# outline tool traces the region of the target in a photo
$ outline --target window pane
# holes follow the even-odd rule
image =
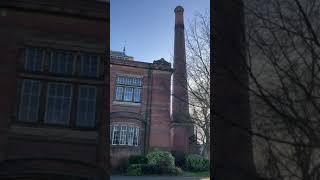
[[[88,95],[88,99],[95,99],[96,97],[96,88],[94,87],[90,88],[89,87],[88,93],[89,91]]]
[[[125,125],[121,125],[120,138],[119,144],[121,145],[125,145],[126,143],[127,130],[127,126]]]
[[[136,78],[136,86],[142,86],[142,79],[140,78]]]
[[[39,48],[27,48],[26,51],[25,68],[26,70],[30,71],[34,71],[34,72],[38,71],[42,71],[43,60],[44,54],[44,50]]]
[[[129,127],[128,125],[128,145],[131,146],[133,145],[134,129],[134,128],[131,124]]]
[[[124,93],[124,101],[132,101],[133,95],[133,88],[130,88],[126,87]]]
[[[73,73],[73,69],[74,57],[73,52],[69,51],[65,51],[57,50],[53,52],[53,57],[51,60],[49,71],[54,73],[66,75],[70,75]]]
[[[44,50],[37,48],[36,53],[36,58],[34,59],[33,66],[33,70],[36,71],[41,71],[42,69],[43,58],[44,54]]]
[[[112,143],[114,145],[119,144],[119,137],[120,133],[119,130],[119,126],[118,125],[114,125],[113,128]]]
[[[117,79],[117,84],[124,84],[125,78],[122,76],[118,76]]]
[[[133,85],[133,78],[131,77],[126,77],[125,80],[125,85]]]
[[[80,75],[90,77],[97,77],[99,72],[99,63],[100,59],[99,56],[93,55],[91,55],[85,54],[81,56]]]
[[[45,123],[54,124],[62,124],[67,125],[69,122],[70,114],[71,102],[71,98],[72,90],[71,85],[67,84],[59,83],[50,83],[48,84],[47,105],[46,112]]]
[[[88,127],[92,128],[95,126],[96,118],[96,87],[92,86],[79,86],[78,109],[77,107],[77,118],[76,125],[79,127]]]
[[[134,95],[134,102],[140,102],[141,100],[141,88],[135,88]]]
[[[133,144],[136,146],[138,146],[139,132],[139,128],[137,127],[134,128],[134,133]]]
[[[135,102],[139,103],[141,100],[141,94],[142,78],[129,77],[121,76],[117,76],[116,84],[122,85],[123,86],[118,86],[117,85],[115,95],[116,93],[116,97],[115,99],[119,101],[124,101]]]
[[[123,98],[123,87],[116,87],[116,100],[122,100]]]
[[[19,121],[30,122],[36,122],[38,121],[39,101],[41,85],[40,81],[34,80],[29,80],[25,79],[22,84],[22,88],[21,92],[19,110]]]

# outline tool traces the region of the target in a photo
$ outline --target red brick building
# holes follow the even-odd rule
[[[105,65],[107,54],[109,34],[109,18],[107,14],[109,6],[108,1],[84,0],[65,0],[61,1],[43,0],[0,0],[0,7],[0,75],[1,92],[0,101],[0,177],[29,178],[36,175],[41,179],[49,176],[59,179],[75,179],[70,176],[81,177],[85,179],[96,177],[101,173],[101,169],[105,169],[108,161],[106,154],[108,140],[107,135],[107,122],[101,120],[106,119],[106,114],[103,101],[108,76],[105,77],[106,71]]]
[[[193,135],[193,127],[189,120],[189,112],[188,95],[186,75],[186,66],[183,13],[183,8],[179,5],[175,10],[176,19],[175,30],[174,68],[171,68],[171,64],[163,59],[153,61],[153,63],[135,61],[133,57],[128,56],[123,52],[111,52],[110,57],[110,102],[111,106],[110,113],[110,122],[111,163],[113,167],[120,163],[122,158],[126,158],[133,154],[145,154],[150,150],[156,148],[172,151],[181,151],[185,153],[195,152],[192,145],[189,140]],[[172,113],[170,113],[171,93],[172,88],[173,92]],[[171,88],[171,76],[173,76],[173,85]]]
[[[152,63],[148,63],[136,61],[122,53],[116,52],[111,52],[110,65],[110,102],[111,106],[110,113],[110,118],[111,162],[115,167],[120,158],[127,157],[132,154],[143,154],[150,148],[158,147],[167,150],[171,150],[170,137],[170,126],[171,122],[170,113],[170,83],[172,72],[171,64],[167,62],[163,59],[157,60]]]

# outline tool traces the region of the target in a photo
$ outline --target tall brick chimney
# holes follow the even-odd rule
[[[172,110],[172,122],[171,137],[173,148],[173,150],[186,152],[187,153],[191,151],[191,140],[193,136],[193,127],[190,121],[188,98],[188,93],[186,65],[185,37],[184,32],[184,23],[183,14],[184,10],[182,6],[177,6],[174,11],[175,13],[175,23],[174,46],[174,61],[173,66],[174,70],[173,77],[173,87]]]
[[[187,79],[186,68],[186,58],[185,45],[184,28],[183,13],[184,9],[180,6],[177,6],[174,11],[175,13],[175,18],[174,51],[174,61],[173,66],[174,70],[173,77],[173,111],[171,112],[176,113],[189,114],[188,101]],[[179,119],[175,119],[173,120],[177,120]]]

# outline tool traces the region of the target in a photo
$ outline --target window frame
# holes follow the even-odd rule
[[[140,134],[139,127],[136,126],[134,129],[133,143],[134,144],[132,145],[137,147],[139,144],[139,136]],[[134,138],[136,135],[136,145],[134,142]]]
[[[77,56],[77,52],[69,50],[55,49],[51,49],[49,50],[50,54],[50,59],[46,61],[50,61],[48,63],[48,72],[52,74],[55,74],[65,76],[71,76],[75,75],[76,70]],[[53,68],[53,64],[55,60],[54,57],[55,53],[58,54],[63,52],[66,53],[70,53],[72,57],[72,71],[73,72],[69,73],[56,72],[52,70]],[[59,66],[58,70],[60,68]],[[60,61],[56,62],[57,63]],[[60,65],[59,63],[58,65]]]
[[[110,126],[110,133],[112,134],[111,141],[111,145],[116,146],[124,146],[137,147],[139,146],[140,130],[140,126],[137,125],[132,123],[112,123]],[[125,138],[123,141],[124,143],[121,142],[121,136],[123,136],[123,132],[122,127],[126,127],[125,134]],[[118,128],[118,143],[115,143],[116,139],[115,138],[115,127]],[[133,130],[132,135],[132,140],[130,144],[129,133],[130,133],[129,129],[131,126]],[[134,143],[134,140],[136,136],[136,143]]]
[[[19,96],[19,101],[17,115],[17,121],[23,123],[35,123],[39,122],[40,117],[39,113],[40,107],[41,90],[42,92],[43,85],[41,80],[27,79],[20,79],[22,80],[21,85],[21,89],[18,96]],[[21,115],[22,105],[25,86],[26,81],[33,81],[38,82],[40,87],[39,86],[39,91],[37,97],[37,105],[36,112],[37,110],[35,121],[29,121],[23,120],[21,119]]]
[[[97,86],[87,85],[81,85],[83,84],[79,85],[77,89],[78,93],[76,109],[75,126],[78,128],[96,128],[97,120],[97,100],[98,90]],[[80,89],[83,87],[90,88],[94,88],[95,95],[94,102],[95,106],[94,119],[93,126],[89,127],[90,126],[85,126],[77,125],[79,113],[79,108],[80,110],[79,106],[81,98],[80,97]],[[86,98],[86,100],[88,100],[90,99]],[[88,109],[89,108],[85,109],[88,110]],[[85,112],[88,113],[88,111]],[[90,100],[91,101],[92,101],[92,99]]]
[[[143,76],[134,76],[118,74],[116,77],[115,81],[114,100],[114,101],[131,103],[135,103],[139,104],[142,102],[143,84]],[[131,100],[127,100],[125,99],[126,93],[126,89],[128,89],[130,88],[132,89],[131,96]],[[117,99],[118,95],[117,89],[119,88],[122,87],[121,99]],[[140,92],[139,97],[139,101],[136,100],[136,91],[138,88]],[[120,80],[120,78],[123,78],[123,80]],[[139,85],[138,83],[139,81]]]
[[[55,47],[36,47],[33,45],[28,45],[24,48],[23,67],[24,72],[41,74],[65,76],[70,77],[76,76],[82,78],[101,79],[103,74],[103,69],[100,67],[105,63],[101,53],[95,52],[90,52],[82,50],[72,49],[64,48],[66,49]],[[64,72],[54,71],[53,65],[55,60],[54,57],[56,53],[58,55],[62,53],[70,54],[72,57],[72,72]],[[41,61],[40,70],[35,70],[36,64],[31,63],[29,56],[31,50],[35,49],[36,53],[37,51],[41,51]],[[90,67],[89,68],[89,72],[93,62],[93,59],[96,59],[96,71],[94,75],[89,74],[85,74],[82,70],[84,66],[86,61],[85,62],[84,56],[89,56],[88,62]],[[58,63],[62,60],[55,62],[58,64],[57,69],[61,69]],[[31,66],[33,68],[27,68]]]
[[[58,82],[48,82],[47,85],[47,90],[45,98],[46,98],[45,109],[45,113],[43,119],[43,123],[47,125],[65,126],[70,126],[71,116],[72,107],[72,103],[74,99],[73,95],[74,85],[72,83],[68,83],[62,82],[64,83]],[[50,87],[50,84],[58,84],[69,85],[71,88],[70,92],[70,96],[69,110],[67,114],[68,114],[68,118],[67,122],[63,124],[57,123],[48,122],[47,118],[48,110],[48,103]]]
[[[127,135],[127,124],[122,124],[120,127],[119,143],[119,145],[126,145]],[[123,129],[125,126],[125,130]]]
[[[22,55],[20,58],[19,62],[18,83],[16,96],[17,98],[17,102],[13,111],[12,112],[12,123],[26,126],[37,127],[45,127],[64,128],[72,130],[82,130],[97,131],[97,120],[101,118],[100,114],[102,110],[99,106],[102,102],[98,97],[100,97],[102,92],[102,85],[104,81],[103,77],[104,69],[99,65],[104,64],[105,59],[101,50],[89,50],[85,48],[73,47],[62,44],[58,46],[48,43],[26,42],[22,49]],[[48,111],[48,91],[51,83],[59,83],[66,84],[71,87],[71,95],[69,96],[69,108],[67,114],[63,114],[68,116],[68,121],[62,124],[60,119],[48,123],[47,117]],[[95,111],[95,117],[96,121],[94,127],[90,126],[77,126],[78,99],[77,95],[80,85],[86,85],[94,87],[96,96],[95,101],[96,106]],[[24,80],[31,80],[40,81],[40,87],[37,96],[37,103],[38,107],[36,110],[36,120],[28,121],[20,119],[23,108],[22,105],[23,102],[22,97],[24,89],[23,84]],[[53,58],[53,54],[59,51],[69,53],[72,57],[72,73],[67,73],[65,74],[52,71],[50,72],[51,65]],[[94,56],[97,60],[97,76],[93,77],[79,76],[79,66],[80,62],[78,58],[82,54],[86,54],[90,56]],[[64,101],[61,101],[59,109],[63,107]],[[39,57],[37,61],[32,59]],[[33,50],[34,54],[30,54]],[[38,71],[34,69],[38,67]],[[66,57],[70,57],[68,54]]]
[[[115,128],[117,127],[118,129],[119,125],[120,124],[116,124],[112,125],[112,143],[111,141],[112,145],[119,145],[120,139],[120,133],[119,129],[116,131],[119,131],[119,135],[118,144],[114,143],[115,139]]]
[[[24,65],[23,64],[24,71],[35,73],[43,72],[44,71],[45,59],[46,49],[41,47],[37,47],[29,46],[25,48]],[[30,64],[32,65],[28,64],[30,63],[29,54],[31,49],[35,49],[36,51],[40,50],[42,55],[41,54],[41,59],[40,61],[41,63],[40,68],[41,66],[40,70],[35,70],[34,68],[35,64]],[[28,65],[34,67],[32,69],[28,69]]]
[[[78,61],[81,61],[77,63],[79,63],[78,75],[77,73],[77,75],[81,77],[95,78],[99,78],[101,72],[100,67],[101,61],[101,57],[99,55],[92,53],[84,53],[82,52],[78,54],[79,58]],[[88,56],[90,58],[86,61],[89,61],[89,65],[87,66],[90,66],[89,69],[91,68],[91,61],[93,57],[96,57],[97,59],[97,70],[95,74],[96,75],[85,75],[83,71],[83,66],[84,66],[83,62],[85,62],[84,57],[84,56]]]
[[[135,126],[133,124],[129,124],[131,125],[128,125],[128,132],[127,136],[129,137],[127,137],[128,141],[128,146],[133,146],[134,132]],[[132,138],[128,138],[130,137],[130,132],[131,134],[130,129],[131,127],[132,129]]]

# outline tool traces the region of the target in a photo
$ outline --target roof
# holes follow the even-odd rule
[[[128,56],[124,53],[126,52],[114,51],[110,51],[110,56],[112,59],[127,60],[132,60],[132,62],[134,58],[132,56]]]
[[[110,64],[120,65],[125,66],[135,67],[147,69],[153,69],[158,70],[169,71],[173,72],[173,70],[171,67],[171,63],[170,63],[166,61],[162,58],[158,60],[154,60],[153,63],[144,62],[138,61],[134,61],[134,58],[125,54],[125,51],[122,52],[118,51],[112,51],[111,49],[110,54]]]

